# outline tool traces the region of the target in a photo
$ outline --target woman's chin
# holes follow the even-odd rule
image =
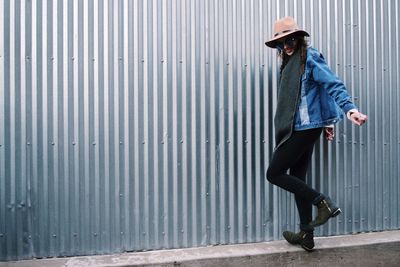
[[[292,50],[285,50],[285,53],[289,56],[291,56],[294,52],[294,50],[290,49]]]

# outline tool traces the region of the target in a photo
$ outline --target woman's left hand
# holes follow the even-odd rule
[[[364,124],[367,120],[368,119],[367,115],[363,114],[362,113],[358,111],[355,111],[350,114],[350,120],[355,124],[360,126]]]

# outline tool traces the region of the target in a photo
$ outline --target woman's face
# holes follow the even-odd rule
[[[297,46],[298,40],[297,38],[292,36],[293,37],[288,36],[290,37],[285,37],[277,40],[276,47],[280,52],[282,51],[289,56],[291,56],[295,51]]]

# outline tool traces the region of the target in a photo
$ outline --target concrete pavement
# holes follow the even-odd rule
[[[233,245],[226,245],[207,247],[128,253],[109,255],[88,256],[64,258],[39,259],[9,262],[0,262],[0,267],[82,267],[91,266],[95,267],[160,266],[167,267],[176,266],[303,266],[400,266],[400,230],[329,237],[316,237],[316,250],[310,254],[298,246],[293,246],[284,241],[278,241]]]

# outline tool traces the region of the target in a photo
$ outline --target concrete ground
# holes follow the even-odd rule
[[[316,249],[310,253],[299,247],[291,245],[284,241],[279,241],[234,245],[225,245],[209,247],[167,250],[106,255],[63,258],[39,259],[10,262],[0,262],[0,267],[82,267],[87,266],[102,267],[111,266],[115,267],[140,266],[161,266],[165,267],[176,266],[302,266],[400,266],[400,231],[389,231],[330,237],[320,237],[315,239]]]

